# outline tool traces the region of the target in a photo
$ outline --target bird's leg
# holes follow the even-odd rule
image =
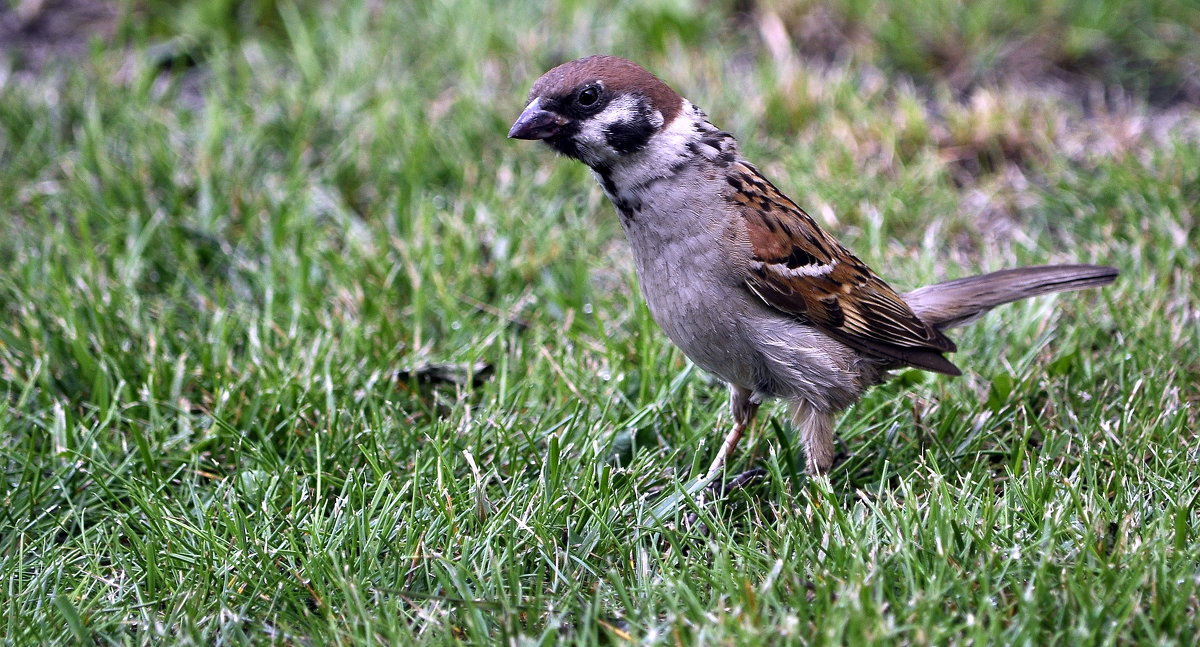
[[[731,385],[731,407],[734,423],[733,429],[726,435],[717,455],[697,486],[701,488],[696,500],[698,506],[704,507],[707,492],[713,491],[718,498],[731,491],[745,486],[763,475],[765,471],[761,469],[753,469],[735,476],[727,482],[720,480],[725,463],[732,454],[746,430],[752,424],[762,400],[754,398],[750,390]],[[689,527],[694,525],[698,519],[697,513],[691,513],[685,518],[684,525]],[[702,533],[707,531],[701,526]]]
[[[832,466],[834,454],[833,423],[833,416],[829,413],[817,410],[809,402],[797,401],[791,403],[793,422],[798,432],[805,451],[808,472],[812,475],[826,474]]]
[[[755,398],[750,390],[737,386],[731,385],[731,396],[730,401],[734,427],[726,436],[717,454],[702,480],[709,483],[714,482],[720,475],[727,460],[732,454],[747,428],[752,424],[761,402]],[[730,483],[747,480],[736,477]],[[722,490],[728,489],[722,486]]]

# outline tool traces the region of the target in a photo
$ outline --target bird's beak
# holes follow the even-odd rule
[[[508,138],[531,140],[542,140],[552,137],[569,121],[562,116],[550,111],[542,109],[540,105],[540,98],[535,98],[524,110],[508,132]]]

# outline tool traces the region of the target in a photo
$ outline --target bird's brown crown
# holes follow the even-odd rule
[[[598,81],[609,91],[619,94],[628,93],[643,94],[662,115],[664,123],[669,123],[679,112],[682,106],[682,98],[664,82],[637,64],[619,57],[604,55],[593,55],[564,63],[551,69],[535,82],[528,98],[561,96],[566,95],[587,84]]]

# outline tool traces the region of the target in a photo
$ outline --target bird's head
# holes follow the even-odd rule
[[[595,170],[614,167],[624,158],[644,149],[653,137],[669,125],[682,110],[684,100],[662,81],[635,63],[617,57],[596,55],[571,61],[551,69],[535,82],[530,92],[528,104],[509,132],[510,138],[542,141],[559,152],[582,161]]]

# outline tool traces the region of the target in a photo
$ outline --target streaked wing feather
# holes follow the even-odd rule
[[[954,343],[933,327],[920,320],[898,294],[846,248],[815,224],[811,217],[748,164],[739,161],[731,166],[729,198],[744,216],[753,257],[746,285],[769,305],[797,317],[858,350],[901,364],[957,375],[959,370],[941,354],[955,350]]]

